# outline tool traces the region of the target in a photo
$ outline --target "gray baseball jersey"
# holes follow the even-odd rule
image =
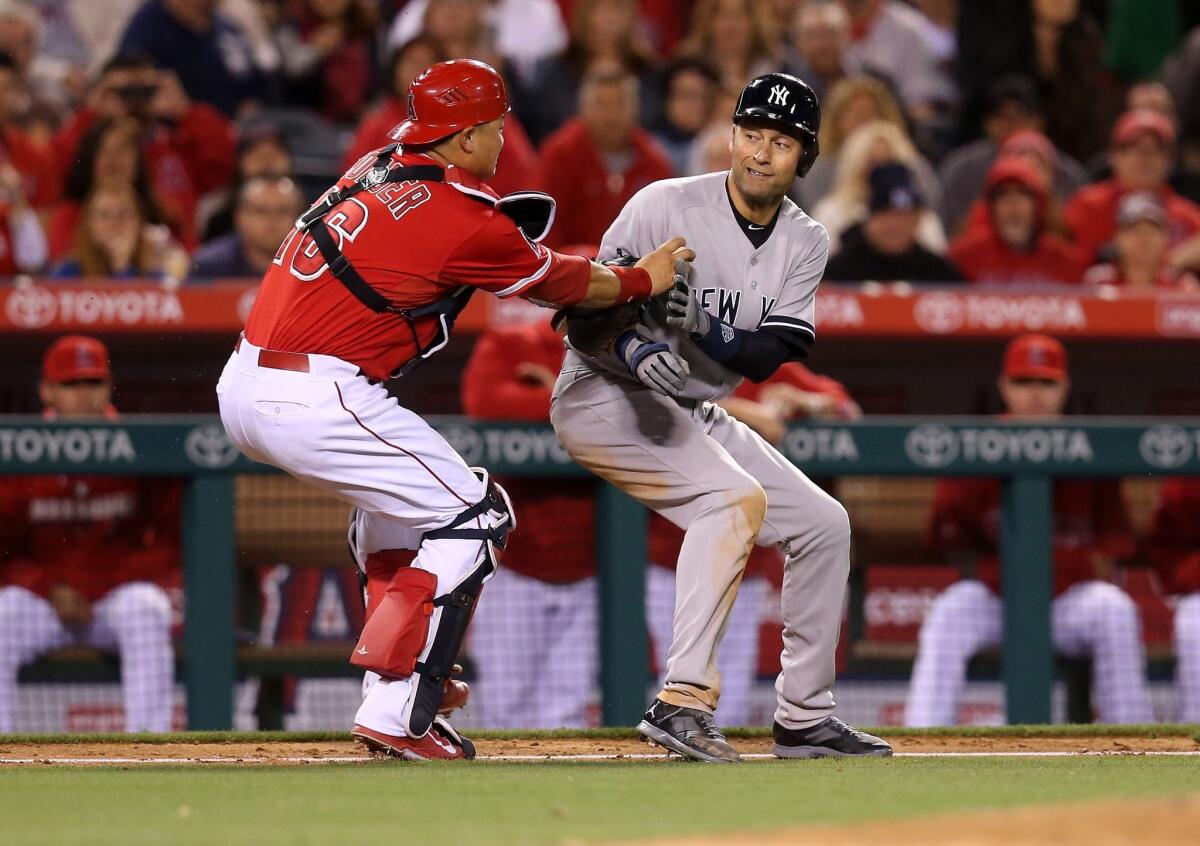
[[[734,217],[726,191],[727,171],[662,181],[644,187],[627,204],[602,239],[600,259],[614,258],[620,248],[636,256],[647,254],[672,237],[683,236],[696,255],[689,280],[705,310],[738,329],[752,330],[772,326],[798,331],[815,340],[814,299],[827,259],[829,238],[824,227],[785,197],[770,237],[757,249],[751,244]],[[679,333],[657,325],[649,316],[642,334],[668,344],[674,353],[689,362],[690,376],[682,397],[698,400],[716,400],[731,394],[743,377],[709,358],[694,342]],[[624,363],[611,354],[592,360],[570,351],[565,367],[591,366],[636,381]]]

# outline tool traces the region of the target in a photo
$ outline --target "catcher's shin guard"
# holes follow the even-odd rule
[[[509,531],[516,527],[515,514],[505,491],[491,480],[484,469],[471,468],[485,484],[485,495],[480,501],[462,512],[447,526],[425,533],[424,540],[452,539],[481,541],[474,564],[451,590],[433,601],[439,612],[434,615],[432,635],[415,667],[414,686],[406,716],[411,736],[420,736],[427,730],[440,710],[446,689],[445,681],[450,677],[484,583],[496,571]],[[470,528],[464,525],[472,522],[478,525]]]

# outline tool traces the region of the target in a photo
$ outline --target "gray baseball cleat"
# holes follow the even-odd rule
[[[813,726],[803,729],[787,729],[777,722],[773,724],[774,747],[773,754],[781,758],[851,757],[855,756],[882,757],[892,756],[892,747],[882,739],[858,730],[831,716]]]
[[[713,763],[731,763],[740,762],[741,758],[714,723],[712,714],[701,710],[671,705],[656,698],[636,729],[650,741],[688,758]]]

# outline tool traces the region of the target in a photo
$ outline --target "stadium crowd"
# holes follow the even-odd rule
[[[362,155],[387,143],[387,132],[405,116],[407,85],[423,67],[446,58],[478,57],[503,70],[513,104],[495,189],[540,188],[555,196],[560,207],[550,245],[595,244],[628,197],[652,180],[721,168],[733,99],[749,77],[782,69],[810,81],[823,101],[821,157],[792,197],[829,229],[834,249],[828,279],[1118,286],[1147,289],[1195,286],[1200,257],[1200,12],[1179,0],[1005,0],[981,5],[942,0],[205,0],[0,0],[0,274],[180,280],[259,276],[303,203]]]

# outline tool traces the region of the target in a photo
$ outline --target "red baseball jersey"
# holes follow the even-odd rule
[[[324,219],[343,254],[371,286],[398,307],[411,308],[432,303],[463,284],[504,297],[519,296],[551,303],[574,304],[586,297],[591,265],[585,258],[561,255],[527,239],[510,219],[490,205],[497,196],[489,187],[454,166],[446,167],[444,183],[408,182],[379,185],[341,203]],[[246,326],[246,338],[253,344],[273,350],[330,355],[358,365],[369,378],[384,379],[418,354],[414,331],[425,349],[441,330],[436,315],[417,319],[413,328],[402,316],[391,313],[376,314],[363,305],[332,275],[311,236],[293,229],[280,247],[263,281]],[[377,156],[374,152],[360,159],[337,183],[338,189],[349,185],[371,168]],[[437,163],[424,155],[392,153],[392,164],[428,165]]]
[[[1113,178],[1106,181],[1085,186],[1072,195],[1064,210],[1064,220],[1086,261],[1094,260],[1096,253],[1115,237],[1117,229],[1117,213],[1121,198],[1126,192]],[[1181,196],[1165,185],[1157,192],[1166,211],[1168,232],[1171,244],[1176,245],[1200,231],[1200,206]]]
[[[517,507],[518,528],[510,534],[502,565],[522,575],[552,583],[566,583],[595,575],[594,479],[561,479],[513,478],[500,480]],[[503,328],[489,332],[478,341],[465,368],[461,387],[463,407],[468,414],[481,419],[544,422],[549,420],[551,389],[519,374],[522,365],[533,365],[558,374],[565,352],[562,339],[545,323]]]
[[[178,480],[111,476],[38,475],[0,477],[0,584],[18,585],[46,597],[57,583],[69,585],[94,602],[120,584],[144,580],[171,586],[178,583],[180,563],[181,484]]]
[[[1097,578],[1095,557],[1099,555],[1117,558],[1129,556],[1136,548],[1130,520],[1118,479],[1059,479],[1054,484],[1054,526],[1053,530],[1054,594],[1059,595],[1075,583]],[[976,576],[999,593],[999,552],[1001,481],[993,478],[940,479],[936,487],[930,527],[930,544],[942,552],[970,552],[976,555]]]
[[[1146,556],[1159,572],[1164,585],[1171,593],[1184,594],[1200,591],[1200,519],[1200,478],[1172,477],[1163,482],[1146,541]]]

